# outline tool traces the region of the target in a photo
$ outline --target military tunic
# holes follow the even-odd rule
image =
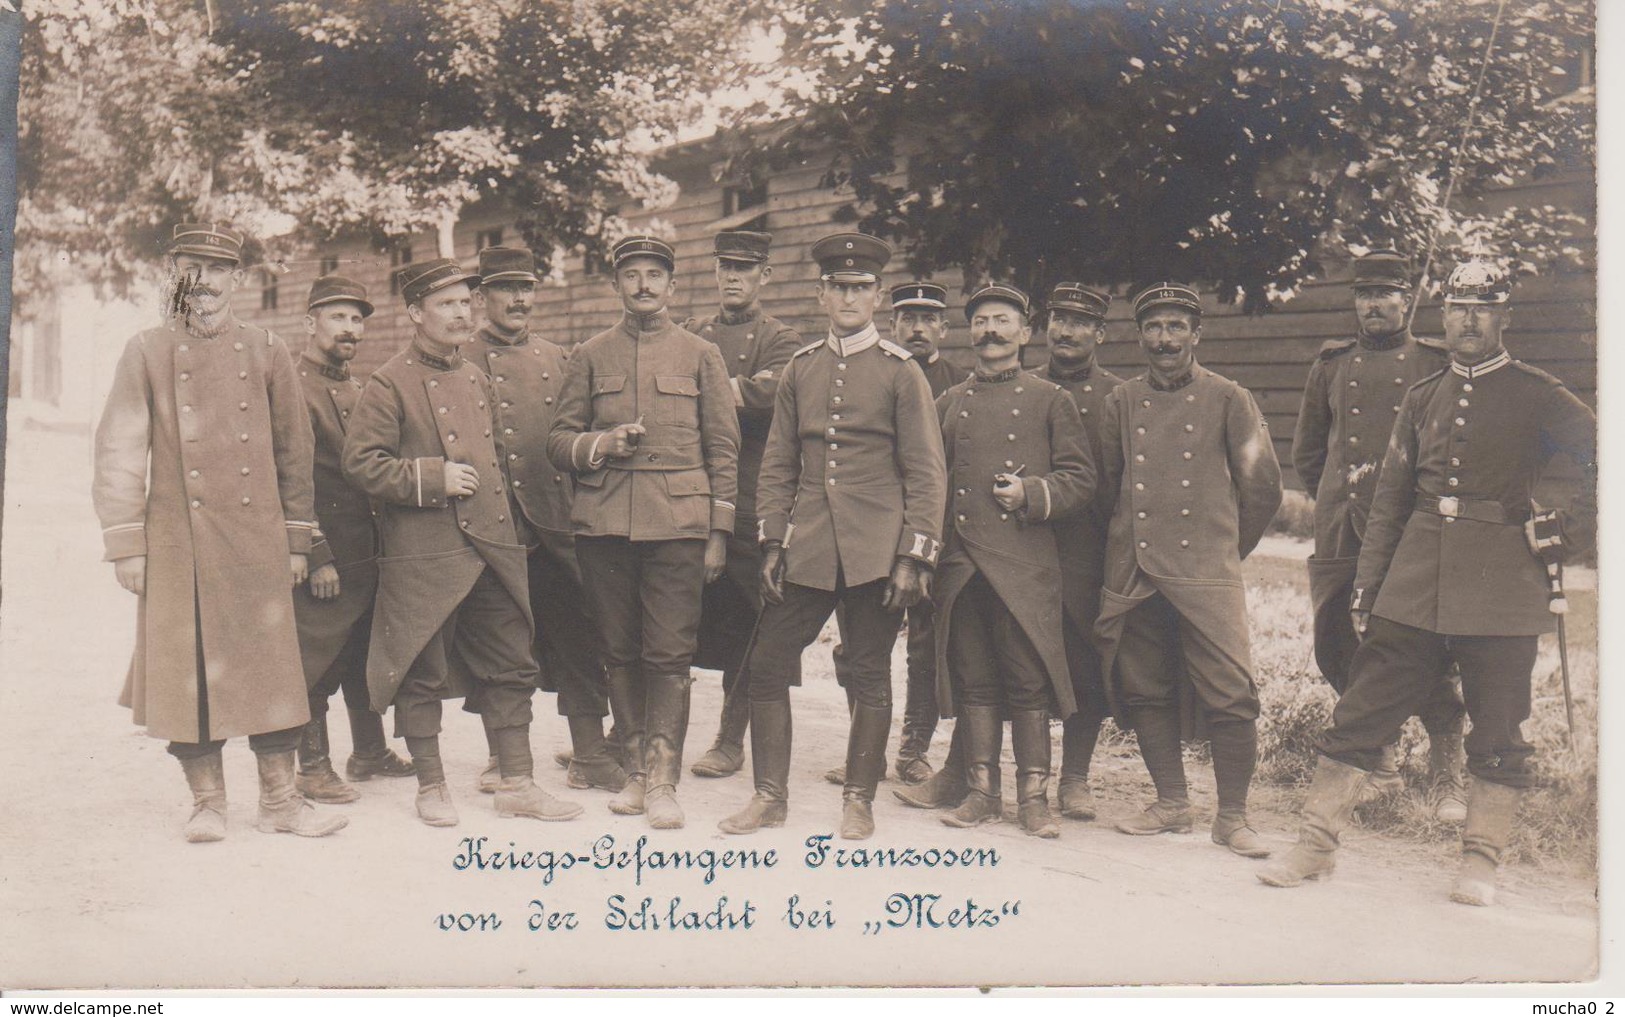
[[[1520,788],[1533,785],[1532,748],[1520,729],[1530,710],[1531,678],[1539,634],[1553,630],[1545,568],[1529,549],[1523,530],[1542,471],[1553,456],[1565,454],[1582,468],[1581,491],[1560,516],[1567,553],[1583,554],[1595,544],[1596,415],[1555,378],[1502,353],[1470,369],[1455,363],[1408,390],[1392,434],[1368,521],[1355,584],[1355,607],[1372,612],[1368,632],[1353,660],[1349,685],[1317,747],[1327,755],[1369,770],[1427,694],[1432,677],[1458,664],[1471,723],[1466,745],[1469,771],[1482,779]]]
[[[1348,663],[1358,643],[1349,621],[1347,608],[1371,499],[1375,491],[1382,460],[1403,396],[1410,386],[1443,366],[1448,354],[1431,340],[1416,339],[1407,333],[1382,342],[1351,338],[1326,342],[1310,369],[1293,442],[1293,464],[1307,492],[1315,498],[1315,553],[1308,561],[1317,663],[1330,684],[1340,691],[1346,683]]]
[[[1162,652],[1173,652],[1211,713],[1248,721],[1257,715],[1241,562],[1261,538],[1281,501],[1281,474],[1264,419],[1250,393],[1236,383],[1195,364],[1189,376],[1160,388],[1146,374],[1120,385],[1107,398],[1103,436],[1102,495],[1116,497],[1110,513],[1102,610],[1094,631],[1105,674],[1114,675],[1113,689],[1124,706],[1163,704],[1173,693]],[[1133,650],[1118,660],[1119,646],[1138,609],[1158,609],[1165,603],[1178,618],[1177,651],[1162,637],[1132,641]],[[1141,660],[1155,646],[1158,654]]]
[[[496,404],[496,447],[509,481],[510,504],[519,539],[528,546],[528,586],[537,635],[535,648],[541,688],[558,693],[557,709],[562,716],[604,717],[608,711],[598,627],[587,608],[571,521],[573,479],[550,462],[546,450],[567,370],[566,355],[560,347],[527,331],[509,339],[487,325],[478,330],[466,351],[467,358],[486,373]],[[479,697],[471,694],[464,707],[479,707]]]
[[[964,691],[968,674],[994,665],[996,661],[958,659],[950,652],[960,620],[954,609],[961,592],[979,575],[1018,623],[1045,673],[1061,718],[1071,714],[1076,706],[1062,637],[1062,571],[1055,529],[1048,523],[1084,512],[1094,493],[1095,471],[1080,413],[1063,388],[1020,369],[1007,376],[971,378],[949,389],[938,401],[948,472],[945,541],[935,586],[938,699],[946,715],[953,716],[955,695]],[[1002,508],[993,494],[993,476],[1022,469],[1025,506],[1013,513]],[[1045,709],[1050,696],[1036,703],[1010,702],[1011,709]],[[1011,698],[1014,675],[1002,675],[1006,698]],[[1001,662],[1015,655],[1007,651],[996,654]]]
[[[147,556],[145,593],[139,599],[136,646],[120,701],[152,736],[188,744],[292,729],[309,720],[291,593],[289,555],[309,553],[313,526],[312,435],[290,354],[276,335],[228,317],[219,332],[208,337],[173,324],[136,334],[123,351],[96,435],[93,501],[102,526],[107,561]],[[206,685],[207,731],[200,724],[200,689]]]
[[[958,368],[938,351],[934,351],[931,355],[925,358],[915,357],[914,362],[919,365],[927,380],[933,399],[940,398],[946,391],[970,377],[971,373]]]
[[[315,439],[314,484],[317,527],[309,559],[310,573],[326,565],[334,566],[340,576],[339,596],[326,601],[313,597],[307,583],[294,588],[294,602],[304,671],[314,710],[325,710],[326,698],[342,686],[347,706],[358,710],[370,707],[365,675],[367,647],[378,580],[376,523],[370,498],[343,476],[341,458],[345,434],[363,387],[344,366],[334,365],[314,349],[307,349],[296,365]]]
[[[441,699],[456,694],[448,674],[448,654],[470,658],[468,673],[503,690],[485,692],[503,719],[495,728],[529,723],[529,696],[536,672],[530,649],[534,631],[527,586],[525,546],[519,542],[495,439],[496,419],[488,379],[462,355],[446,357],[430,352],[416,340],[372,375],[352,416],[343,452],[344,475],[380,504],[380,576],[368,665],[368,681],[373,707],[380,712],[397,699],[411,671],[410,711],[397,711],[397,734],[424,737],[439,733],[439,703],[425,700],[432,688]],[[447,461],[473,465],[480,477],[479,491],[468,497],[447,497],[442,469]],[[477,591],[478,611],[460,611]]]

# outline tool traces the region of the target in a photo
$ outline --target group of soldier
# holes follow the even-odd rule
[[[841,638],[833,661],[851,713],[845,761],[825,776],[841,786],[840,836],[869,838],[893,717],[890,653],[906,617],[908,673],[895,797],[961,828],[1002,820],[1002,730],[1010,724],[1020,828],[1040,838],[1061,833],[1050,799],[1053,719],[1060,719],[1059,816],[1091,821],[1090,762],[1105,717],[1134,732],[1156,799],[1115,828],[1139,836],[1193,828],[1181,742],[1194,731],[1210,740],[1218,804],[1211,839],[1248,859],[1271,854],[1246,817],[1260,717],[1241,569],[1282,502],[1281,472],[1263,415],[1248,390],[1197,363],[1203,305],[1190,286],[1154,284],[1132,302],[1145,373],[1124,381],[1096,363],[1111,296],[1076,282],[1056,284],[1042,309],[1049,363],[1023,367],[1037,314],[1025,292],[995,283],[965,303],[976,367],[967,375],[943,358],[949,294],[919,280],[890,287],[890,339],[878,331],[890,246],[861,232],[834,233],[812,246],[828,334],[811,343],[761,309],[772,237],[736,230],[715,237],[718,313],[678,325],[669,313],[677,259],[662,239],[633,235],[611,250],[622,320],[569,352],[530,330],[539,280],[531,251],[488,246],[473,273],[447,258],[405,265],[395,277],[414,335],[364,386],[349,371],[374,306],[362,284],[331,274],[311,286],[302,354],[231,314],[245,237],[227,226],[177,225],[169,253],[177,286],[169,320],[128,342],[96,438],[95,503],[119,583],[140,597],[137,643],[122,702],[179,759],[194,797],[187,840],[218,841],[227,833],[222,743],[246,734],[260,766],[259,829],[323,837],[347,820],[310,804],[355,801],[354,781],[416,775],[418,818],[435,827],[459,822],[439,748],[443,701],[456,699],[483,724],[491,759],[477,781],[500,815],[567,821],[583,811],[536,784],[530,736],[534,692],[555,691],[572,747],[558,756],[570,788],[612,791],[608,809],[668,830],[686,824],[679,797],[693,666],[723,671],[719,732],[691,773],[723,778],[743,769],[748,731],[754,794],[717,826],[737,836],[786,823],[800,658],[834,614]],[[1294,443],[1294,466],[1317,500],[1310,574],[1317,662],[1341,697],[1326,733],[1296,847],[1258,872],[1263,882],[1286,887],[1331,872],[1339,834],[1370,775],[1393,781],[1393,745],[1412,714],[1427,726],[1439,818],[1465,824],[1455,900],[1487,904],[1533,751],[1522,735],[1538,633],[1551,630],[1549,570],[1594,539],[1595,415],[1553,378],[1507,355],[1508,278],[1482,262],[1460,265],[1446,283],[1443,343],[1410,335],[1410,264],[1387,250],[1355,262],[1356,336],[1326,344],[1312,366]],[[1563,453],[1585,477],[1570,509],[1541,511],[1531,500],[1547,461]],[[341,779],[329,754],[327,701],[342,688],[354,746]],[[939,716],[956,719],[941,769],[926,760]],[[410,760],[390,750],[381,718],[390,708]]]

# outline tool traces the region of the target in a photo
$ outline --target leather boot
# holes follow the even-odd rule
[[[445,781],[440,781],[432,784],[420,786],[417,792],[415,804],[417,813],[421,821],[432,827],[446,827],[458,825],[459,817]]]
[[[1092,757],[1097,742],[1101,722],[1099,717],[1078,712],[1063,720],[1062,757],[1058,785],[1058,799],[1061,815],[1065,818],[1090,821],[1098,817],[1088,780]]]
[[[1523,789],[1490,782],[1475,776],[1472,780],[1462,837],[1462,862],[1449,898],[1458,903],[1477,906],[1494,905],[1496,893],[1496,873],[1515,821]]]
[[[1376,768],[1370,772],[1364,793],[1367,801],[1402,793],[1405,787],[1403,775],[1399,772],[1398,747],[1397,743],[1382,747],[1379,763]]]
[[[298,790],[295,777],[296,753],[291,751],[256,754],[260,783],[260,793],[257,829],[265,833],[286,832],[307,837],[319,837],[329,835],[347,826],[347,817],[320,813],[305,800]]]
[[[1467,818],[1467,795],[1463,781],[1465,755],[1462,728],[1458,725],[1451,730],[1430,733],[1429,777],[1436,796],[1435,817],[1439,822],[1450,825],[1461,825]]]
[[[1138,708],[1132,711],[1133,724],[1142,757],[1157,792],[1157,800],[1137,815],[1117,822],[1114,827],[1120,832],[1132,835],[1152,835],[1168,832],[1186,833],[1192,829],[1193,824],[1183,766],[1178,707],[1172,704]]]
[[[623,729],[627,782],[608,805],[611,812],[621,815],[642,815],[645,807],[646,771],[644,743],[646,708],[646,693],[639,664],[606,668],[612,709],[617,725]]]
[[[831,768],[824,773],[824,778],[827,782],[844,787],[847,782],[847,770],[845,762]],[[853,716],[856,708],[856,699],[847,681],[842,681],[841,684],[847,700],[849,719]],[[836,662],[838,680],[844,668],[838,656]]]
[[[691,773],[699,777],[718,778],[729,776],[741,769],[744,761],[744,737],[752,719],[752,707],[746,686],[749,676],[740,676],[730,673],[724,679],[725,694],[716,738],[713,744],[691,767]]]
[[[688,718],[691,680],[687,672],[679,674],[653,676],[648,680],[646,754],[648,766],[645,814],[651,829],[681,829],[685,824],[685,817],[675,794],[679,779]]]
[[[934,719],[923,722],[916,718],[911,718],[905,713],[904,725],[898,751],[894,765],[894,771],[898,780],[907,785],[918,785],[929,779],[934,773],[926,758],[935,728]]]
[[[893,795],[907,806],[924,809],[951,809],[963,802],[969,790],[965,770],[964,736],[957,722],[950,739],[948,752],[942,767],[927,780],[913,788],[894,789]]]
[[[567,720],[572,742],[571,758],[568,764],[567,785],[578,790],[596,788],[617,792],[623,789],[629,777],[610,751],[603,735],[602,719],[595,716],[569,716]]]
[[[225,838],[227,827],[227,804],[221,751],[217,750],[204,756],[179,760],[193,795],[193,810],[184,828],[184,834],[187,842],[198,843],[219,841]]]
[[[875,833],[872,805],[878,784],[886,769],[885,749],[891,723],[892,709],[890,705],[879,707],[856,703],[853,710],[846,763],[847,781],[843,788],[842,820],[839,833],[842,839],[866,839]]]
[[[312,719],[303,728],[298,749],[298,773],[295,784],[306,799],[332,804],[351,803],[361,798],[359,792],[342,781],[332,767],[325,712],[317,713],[313,711]]]
[[[407,736],[405,740],[415,768],[418,785],[415,807],[421,821],[432,827],[446,827],[458,825],[459,817],[449,792],[439,751],[438,735],[425,736]]]
[[[415,775],[415,768],[411,762],[402,759],[389,748],[385,735],[382,714],[364,708],[347,710],[352,738],[352,753],[346,762],[346,777],[353,782],[365,781],[375,776],[395,778]]]
[[[535,784],[533,778],[534,765],[529,740],[529,724],[490,730],[490,734],[497,751],[501,776],[495,792],[494,808],[499,816],[532,818],[545,821],[565,821],[579,816],[583,810],[579,804],[557,799]]]
[[[963,738],[966,780],[969,790],[958,807],[940,818],[945,825],[958,828],[972,827],[1002,820],[1000,756],[1003,726],[998,706],[962,706],[954,735]]]
[[[755,793],[743,809],[719,822],[719,829],[726,834],[749,834],[761,828],[783,826],[787,817],[788,782],[792,739],[792,711],[788,695],[780,699],[752,702],[749,726]]]
[[[1298,841],[1286,855],[1259,870],[1257,876],[1265,884],[1278,887],[1297,887],[1304,881],[1330,876],[1334,869],[1340,834],[1347,825],[1368,777],[1366,771],[1323,756],[1319,760],[1303,807]]]
[[[1257,759],[1257,730],[1255,721],[1213,718],[1210,722],[1211,751],[1218,802],[1218,812],[1211,829],[1212,840],[1241,856],[1254,859],[1269,857],[1271,851],[1248,822],[1246,809],[1248,794]]]
[[[1046,839],[1057,838],[1060,833],[1059,824],[1050,810],[1047,793],[1052,756],[1048,711],[1044,710],[1012,711],[1012,737],[1016,768],[1019,819],[1024,833]]]

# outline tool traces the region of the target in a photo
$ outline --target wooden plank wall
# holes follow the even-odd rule
[[[1283,464],[1290,462],[1290,440],[1308,367],[1323,342],[1353,333],[1347,268],[1306,287],[1267,315],[1248,317],[1207,293],[1200,362],[1250,388],[1266,414]],[[1513,323],[1506,340],[1512,354],[1555,374],[1595,407],[1597,346],[1595,279],[1579,272],[1523,281],[1515,291]],[[774,235],[774,277],[762,293],[765,309],[813,338],[824,329],[813,293],[817,272],[807,253],[813,241],[842,227],[834,213],[851,198],[819,187],[820,163],[783,171],[769,181],[768,228]],[[279,280],[279,308],[260,312],[258,284],[252,275],[238,301],[243,317],[279,331],[296,350],[303,345],[303,302],[322,255],[340,258],[340,270],[369,286],[377,306],[355,368],[366,375],[400,348],[410,335],[410,324],[399,298],[389,296],[389,258],[358,242],[333,245],[292,265]],[[723,216],[723,195],[703,151],[663,167],[680,184],[680,197],[668,208],[628,215],[635,228],[658,222],[657,232],[675,244],[679,288],[671,306],[676,319],[712,312],[716,303],[711,246],[716,224]],[[586,275],[580,256],[571,256],[560,283],[541,287],[533,324],[547,338],[569,347],[616,323],[621,307],[605,275]],[[1108,340],[1101,353],[1102,363],[1117,373],[1134,374],[1142,369],[1126,294],[1120,288],[1108,318]],[[1586,208],[1591,177],[1509,188],[1506,197],[1545,199]],[[950,289],[948,357],[967,367],[972,363],[958,274],[938,279]],[[453,238],[458,259],[473,267],[477,233],[507,223],[501,208],[479,208],[457,225]],[[1417,313],[1416,332],[1423,335],[1440,335],[1439,306],[1429,301]],[[414,257],[430,257],[436,248],[433,235],[413,239]],[[1040,334],[1024,359],[1033,366],[1046,360]],[[504,241],[517,242],[508,225]],[[900,273],[888,278],[888,284],[906,279]],[[1565,464],[1557,480],[1571,474]]]

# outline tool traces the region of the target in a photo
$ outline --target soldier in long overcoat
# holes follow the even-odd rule
[[[558,345],[532,332],[529,325],[537,282],[534,255],[528,249],[490,246],[479,251],[480,283],[475,297],[486,315],[465,353],[487,375],[493,391],[498,426],[494,434],[502,468],[509,479],[510,507],[520,541],[528,546],[528,584],[536,630],[535,650],[541,688],[557,693],[557,712],[567,719],[572,747],[565,762],[570,787],[621,791],[628,777],[604,739],[603,720],[610,710],[599,627],[585,593],[570,518],[574,490],[572,478],[549,461],[546,448],[566,375],[566,355]],[[500,778],[494,744],[479,786],[482,792],[493,793]],[[465,702],[465,709],[480,710],[477,686]]]
[[[418,777],[417,813],[428,826],[449,826],[458,823],[439,752],[442,700],[454,694],[453,670],[480,684],[481,718],[497,748],[501,775],[494,802],[498,814],[559,821],[579,815],[581,806],[557,800],[535,784],[529,736],[536,673],[525,547],[518,539],[493,431],[498,426],[489,379],[460,352],[473,332],[471,282],[479,279],[449,259],[434,259],[398,269],[399,288],[415,332],[409,345],[372,375],[353,414],[343,451],[344,475],[380,505],[379,587],[368,659],[368,685],[375,710],[394,706],[396,734],[405,737]]]
[[[1314,622],[1315,655],[1323,676],[1339,695],[1346,688],[1350,661],[1358,644],[1347,610],[1372,497],[1401,399],[1410,386],[1443,367],[1449,355],[1436,341],[1413,337],[1406,324],[1410,303],[1410,263],[1397,252],[1382,249],[1355,260],[1353,285],[1358,335],[1325,343],[1310,368],[1293,442],[1293,464],[1306,489],[1315,499],[1315,552],[1307,561]],[[1463,702],[1453,679],[1442,675],[1423,709],[1421,718],[1430,738],[1431,775],[1440,793],[1435,812],[1442,822],[1460,823],[1466,814],[1461,782]],[[1391,747],[1382,767],[1391,784],[1399,781]]]
[[[880,273],[891,254],[889,244],[862,233],[840,233],[819,240],[810,251],[820,267],[818,298],[830,320],[829,337],[796,353],[782,379],[759,480],[758,503],[763,551],[762,590],[765,603],[745,666],[751,678],[753,795],[744,809],[718,824],[724,833],[747,834],[785,821],[791,732],[789,686],[800,682],[800,658],[839,604],[845,610],[847,656],[855,702],[849,735],[840,836],[859,840],[873,835],[872,799],[885,766],[885,747],[891,719],[890,656],[903,612],[929,593],[929,573],[939,554],[945,481],[940,432],[926,382],[906,350],[880,338],[872,320],[880,298]]]
[[[1104,671],[1113,680],[1117,713],[1133,727],[1158,799],[1141,813],[1116,825],[1122,833],[1145,834],[1189,830],[1193,822],[1181,754],[1178,694],[1181,677],[1187,677],[1203,707],[1209,727],[1219,809],[1212,828],[1212,840],[1245,857],[1266,857],[1269,851],[1247,823],[1246,802],[1257,753],[1258,698],[1253,674],[1241,562],[1260,540],[1281,502],[1281,474],[1265,422],[1254,399],[1243,387],[1195,363],[1201,318],[1200,298],[1190,287],[1168,283],[1150,286],[1135,299],[1135,315],[1150,370],[1116,388],[1106,400],[1101,481],[1103,497],[1116,497],[1109,516],[1105,581],[1095,633]]]
[[[958,715],[970,791],[957,809],[942,818],[948,826],[967,827],[1002,819],[999,758],[1004,713],[1010,716],[1016,767],[1020,823],[1026,833],[1046,838],[1060,834],[1046,799],[1051,760],[1050,703],[1063,720],[1077,709],[1063,637],[1062,571],[1053,520],[1083,512],[1094,494],[1094,468],[1078,408],[1061,388],[1021,369],[1020,350],[1031,338],[1028,297],[1012,287],[993,284],[972,295],[965,307],[979,364],[973,377],[949,389],[937,402],[949,477],[943,542],[935,586],[938,696],[945,714]]]
[[[344,478],[341,461],[344,438],[363,387],[348,371],[374,308],[363,285],[340,275],[318,277],[310,289],[305,320],[308,343],[295,365],[316,443],[313,474],[316,512],[308,582],[294,587],[294,607],[311,714],[299,747],[299,788],[309,799],[333,803],[355,802],[360,794],[338,777],[331,763],[327,722],[328,700],[342,688],[352,737],[352,751],[345,770],[352,781],[368,780],[373,776],[409,776],[415,771],[387,746],[381,715],[371,709],[366,680],[366,663],[377,584],[377,529],[370,498]]]
[[[312,437],[290,354],[278,336],[235,319],[229,301],[244,276],[239,259],[245,236],[227,227],[188,222],[175,227],[169,250],[176,297],[168,323],[133,336],[119,361],[96,436],[93,502],[102,525],[105,551],[122,586],[139,597],[136,645],[120,702],[181,762],[195,801],[185,834],[190,842],[219,841],[227,830],[222,748],[227,738],[248,735],[261,776],[258,829],[321,836],[345,826],[343,817],[317,815],[296,789],[295,756],[301,729],[309,718],[290,589],[306,578],[312,530]]]
[[[614,286],[625,311],[619,324],[590,338],[573,352],[547,448],[554,466],[575,473],[576,491],[572,519],[586,590],[601,627],[613,710],[625,735],[630,779],[608,807],[618,814],[643,814],[655,829],[681,828],[686,821],[676,795],[688,718],[692,664],[705,584],[722,577],[736,505],[739,429],[729,377],[718,346],[675,325],[666,307],[674,286],[675,255],[669,245],[651,236],[626,237],[613,248]]]
[[[726,570],[722,579],[706,586],[694,665],[723,671],[724,698],[715,742],[690,768],[700,777],[725,777],[741,769],[744,759],[744,739],[750,716],[748,688],[741,680],[743,658],[761,606],[756,504],[757,481],[780,377],[794,352],[803,345],[798,331],[763,311],[759,294],[774,272],[769,261],[772,235],[764,232],[737,230],[717,233],[714,244],[720,303],[718,313],[684,322],[684,328],[716,344],[727,367],[740,430],[738,490],[732,535],[728,538]]]
[[[1488,263],[1470,262],[1456,267],[1445,284],[1444,331],[1451,364],[1408,389],[1391,436],[1364,536],[1352,598],[1351,624],[1362,637],[1343,696],[1317,746],[1321,754],[1303,810],[1298,845],[1258,875],[1268,885],[1291,886],[1332,872],[1338,840],[1369,773],[1404,724],[1432,694],[1437,676],[1458,664],[1471,727],[1466,739],[1467,767],[1472,777],[1462,841],[1462,864],[1450,897],[1467,905],[1492,904],[1498,863],[1508,843],[1522,793],[1535,784],[1534,749],[1521,732],[1531,708],[1531,677],[1539,636],[1555,628],[1556,593],[1549,579],[1567,557],[1586,553],[1596,541],[1596,417],[1559,379],[1510,357],[1503,343],[1511,288],[1507,275]],[[1543,510],[1532,501],[1546,465],[1561,454],[1581,467],[1580,490],[1564,510]]]
[[[1106,685],[1098,653],[1089,638],[1100,612],[1106,545],[1106,520],[1093,510],[1054,522],[1063,581],[1063,629],[1077,710],[1063,720],[1063,737],[1057,796],[1062,817],[1092,820],[1096,814],[1088,782],[1092,757],[1103,721],[1110,711]],[[1097,347],[1105,338],[1105,317],[1111,300],[1109,294],[1069,281],[1054,286],[1047,302],[1047,338],[1052,357],[1039,375],[1065,389],[1078,407],[1094,464],[1103,459],[1102,431],[1106,398],[1123,380],[1097,363]]]

